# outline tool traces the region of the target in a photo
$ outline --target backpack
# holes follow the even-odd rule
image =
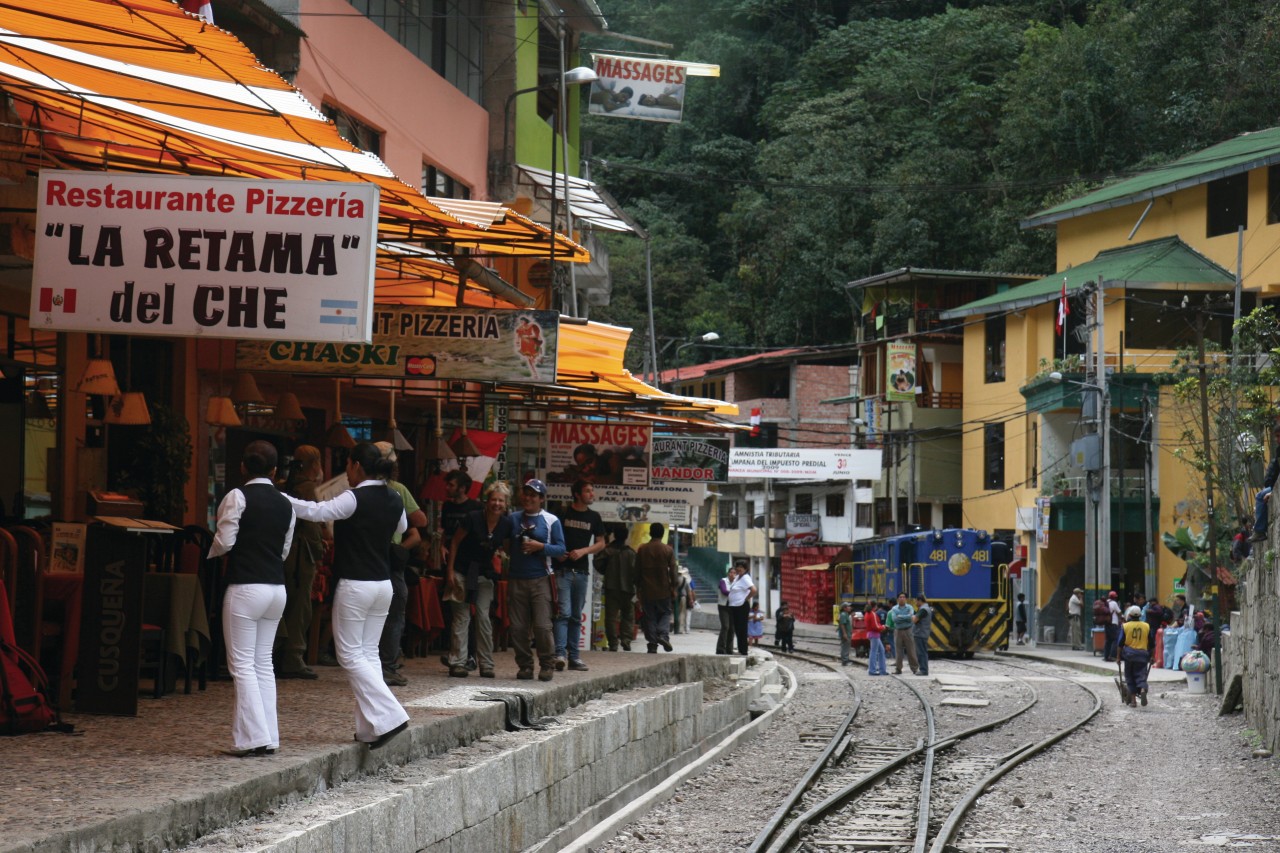
[[[40,665],[31,655],[16,645],[4,586],[0,583],[0,734],[13,735],[51,729],[59,717],[48,700],[49,690],[47,678]]]
[[[1093,605],[1093,620],[1095,625],[1105,625],[1110,623],[1111,619],[1111,613],[1107,599],[1098,598]]]

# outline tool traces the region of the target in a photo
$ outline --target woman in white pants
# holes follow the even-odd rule
[[[217,529],[209,557],[228,555],[227,588],[223,603],[223,623],[226,640],[228,667],[234,681],[235,703],[232,733],[235,748],[227,753],[239,757],[273,754],[279,746],[275,678],[272,661],[273,644],[286,601],[284,562],[290,548],[296,517],[289,503],[272,482],[278,459],[276,449],[268,441],[252,441],[245,449],[240,472],[250,479],[243,485],[228,492],[218,507]]]
[[[330,500],[318,503],[289,498],[299,518],[310,521],[334,522],[334,544],[333,573],[337,582],[331,618],[338,661],[346,672],[356,700],[356,740],[376,750],[408,727],[409,716],[384,682],[378,645],[392,599],[389,552],[393,534],[404,532],[408,526],[401,497],[386,484],[395,463],[383,458],[373,443],[359,443],[350,453],[346,473],[351,489]]]

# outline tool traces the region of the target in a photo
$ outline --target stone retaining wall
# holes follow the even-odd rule
[[[1280,647],[1280,571],[1277,567],[1277,544],[1274,534],[1264,542],[1255,543],[1252,556],[1237,567],[1237,602],[1239,610],[1232,613],[1229,622],[1232,631],[1222,634],[1222,650],[1224,685],[1236,674],[1242,675],[1244,709],[1249,725],[1261,735],[1262,744],[1273,751],[1280,751],[1280,656],[1277,652]],[[1271,528],[1273,534],[1280,525],[1273,520]]]

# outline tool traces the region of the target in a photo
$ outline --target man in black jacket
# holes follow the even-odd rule
[[[1265,473],[1262,490],[1257,493],[1255,500],[1255,509],[1254,532],[1250,539],[1252,543],[1266,540],[1267,520],[1267,504],[1280,472],[1280,446],[1278,446]]]

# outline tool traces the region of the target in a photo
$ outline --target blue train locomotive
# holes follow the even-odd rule
[[[1010,551],[1007,543],[993,540],[987,531],[953,528],[931,530],[862,540],[851,544],[849,561],[835,565],[836,602],[852,601],[859,610],[867,600],[895,599],[903,591],[914,602],[915,595],[923,593],[935,610],[929,646],[930,651],[971,657],[976,651],[991,651],[1009,646],[1010,614],[1007,571]]]

